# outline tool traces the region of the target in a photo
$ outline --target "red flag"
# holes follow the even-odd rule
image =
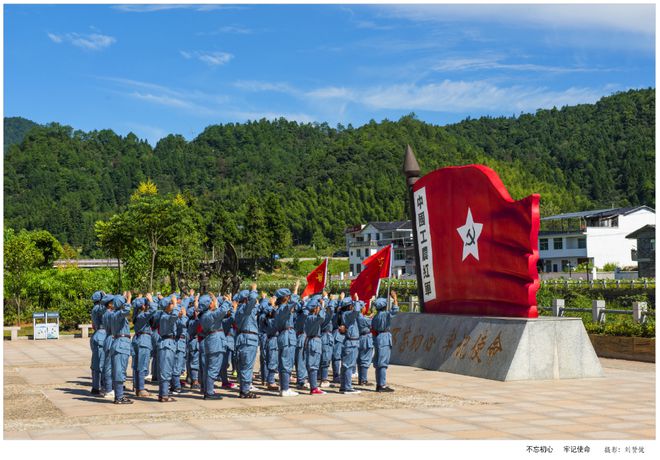
[[[361,263],[366,266],[373,262],[380,267],[380,273],[379,278],[389,278],[391,271],[391,257],[392,245],[390,244],[369,257]]]
[[[323,262],[308,274],[306,278],[307,280],[307,285],[304,290],[301,296],[302,297],[322,292],[326,284],[327,271],[327,267],[328,259],[326,258]]]
[[[413,187],[413,202],[416,225],[425,312],[455,314],[516,317],[537,317],[536,296],[539,285],[537,266],[538,256],[538,231],[540,226],[539,195],[535,194],[514,202],[496,172],[479,164],[458,167],[447,167],[436,170],[419,179]]]
[[[350,288],[350,294],[352,299],[357,292],[359,299],[366,302],[365,308],[368,308],[370,297],[377,295],[382,269],[378,263],[371,263],[366,266],[356,278],[351,281]]]

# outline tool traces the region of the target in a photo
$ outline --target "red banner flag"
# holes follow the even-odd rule
[[[390,244],[369,257],[362,261],[362,264],[366,266],[373,262],[380,267],[380,273],[379,278],[389,278],[391,273],[391,259],[392,245]]]
[[[357,293],[360,300],[366,301],[365,309],[368,308],[369,302],[372,296],[376,296],[378,291],[382,268],[378,263],[371,263],[366,266],[356,278],[351,281],[350,288],[350,294],[353,299],[355,294]]]
[[[325,287],[326,284],[328,259],[326,258],[323,262],[308,274],[306,278],[307,280],[307,285],[302,293],[301,297],[303,297],[317,293],[321,293]]]
[[[518,201],[513,200],[497,174],[481,164],[457,167],[447,167],[436,170],[419,179],[413,187],[413,201],[422,283],[421,290],[424,300],[424,312],[431,313],[537,318],[536,293],[540,285],[536,263],[538,259],[538,233],[540,225],[539,203],[540,197],[537,193]]]

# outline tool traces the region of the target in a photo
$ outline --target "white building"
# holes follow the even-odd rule
[[[588,262],[599,268],[609,263],[615,264],[619,267],[634,266],[638,265],[633,261],[631,249],[636,249],[636,240],[625,239],[627,235],[646,225],[655,225],[655,211],[645,205],[621,208],[596,210],[563,214],[541,218],[542,229],[539,233],[539,270],[545,272],[560,272],[569,270],[569,265],[573,268],[580,264]]]
[[[411,221],[397,221],[395,222],[370,222],[365,225],[350,227],[345,230],[346,244],[349,257],[349,271],[355,276],[360,273],[363,267],[362,261],[387,245],[393,243],[393,252],[392,273],[393,277],[410,276],[415,277],[415,265]]]

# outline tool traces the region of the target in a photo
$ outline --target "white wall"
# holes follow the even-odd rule
[[[647,224],[655,224],[655,214],[647,210],[641,210],[626,216],[622,215],[618,217],[619,228],[595,227],[587,227],[587,253],[588,257],[593,258],[596,267],[602,267],[607,263],[615,263],[619,266],[635,266],[638,264],[632,261],[631,254],[631,249],[636,248],[636,240],[630,239],[624,237]]]

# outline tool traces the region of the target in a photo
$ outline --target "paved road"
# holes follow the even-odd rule
[[[655,438],[655,364],[601,359],[606,378],[575,380],[527,382],[499,382],[402,366],[392,366],[388,375],[396,393],[383,395],[374,392],[372,387],[358,395],[345,396],[332,389],[324,396],[302,395],[296,398],[279,398],[260,388],[262,399],[240,400],[235,392],[223,392],[228,396],[220,401],[204,401],[198,394],[184,393],[175,403],[161,404],[150,398],[142,398],[132,405],[122,406],[89,395],[89,344],[84,339],[61,339],[57,341],[4,341],[4,439],[337,439],[536,440],[650,440]]]

